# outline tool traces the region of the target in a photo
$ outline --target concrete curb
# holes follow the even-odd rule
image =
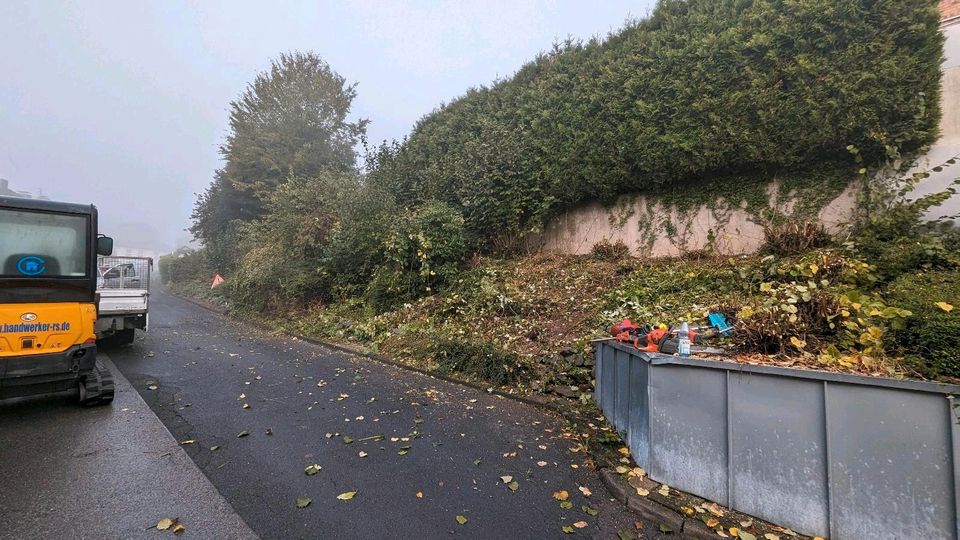
[[[646,497],[640,496],[630,492],[629,485],[622,481],[617,473],[608,468],[604,468],[599,471],[601,479],[608,490],[614,497],[628,508],[644,518],[655,523],[666,525],[685,538],[712,540],[719,537],[715,531],[709,528],[699,520],[684,517],[673,509]]]

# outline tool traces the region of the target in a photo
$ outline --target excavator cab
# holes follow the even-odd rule
[[[97,315],[97,255],[111,255],[113,240],[98,234],[97,211],[95,206],[0,196],[0,399],[34,394],[59,392],[78,388],[81,405],[107,404],[113,400],[114,388],[111,372],[98,361],[94,326]]]

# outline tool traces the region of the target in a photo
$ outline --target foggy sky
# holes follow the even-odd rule
[[[95,203],[100,209],[100,231],[115,237],[119,245],[167,251],[184,243],[195,194],[203,190],[220,164],[217,148],[226,134],[228,103],[281,52],[314,50],[350,81],[359,83],[353,115],[371,119],[367,137],[373,143],[406,135],[419,117],[473,87],[510,74],[558,39],[602,35],[621,27],[628,17],[645,17],[655,0],[606,0],[602,2],[529,0],[442,2],[413,1],[247,2],[222,1],[172,2],[99,1],[69,2],[4,0],[0,6],[0,178],[10,179],[13,190],[41,191],[55,200]]]

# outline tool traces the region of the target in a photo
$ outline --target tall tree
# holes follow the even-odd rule
[[[236,221],[250,221],[263,215],[265,201],[277,187],[291,177],[315,178],[325,171],[345,171],[355,168],[355,147],[365,133],[368,120],[347,121],[356,92],[356,84],[349,84],[314,52],[282,54],[272,62],[269,70],[258,74],[245,90],[230,106],[230,131],[220,151],[225,162],[206,191],[197,200],[192,217],[191,232],[207,247],[210,260],[222,271],[232,267],[236,258]]]

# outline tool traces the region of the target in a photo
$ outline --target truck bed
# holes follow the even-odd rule
[[[99,312],[102,315],[135,314],[142,313],[146,313],[148,309],[149,291],[146,289],[101,289],[97,291],[100,295]]]

